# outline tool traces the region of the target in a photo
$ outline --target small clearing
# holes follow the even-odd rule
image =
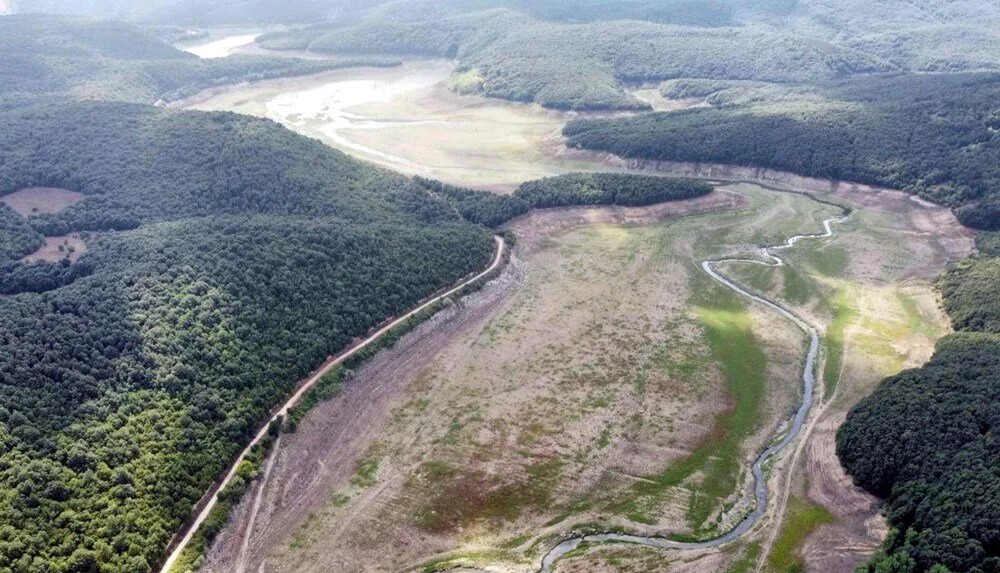
[[[35,215],[56,213],[83,200],[85,196],[80,193],[58,188],[40,187],[22,189],[13,193],[0,197],[0,202],[4,203],[22,216],[27,218]]]
[[[79,259],[86,251],[86,245],[82,238],[77,234],[53,237],[46,237],[42,246],[36,251],[24,257],[21,261],[26,263],[43,262],[59,262],[67,258],[72,263]]]

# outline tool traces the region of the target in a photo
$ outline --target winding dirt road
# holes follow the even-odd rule
[[[496,253],[490,266],[475,276],[462,282],[451,289],[426,301],[402,316],[394,320],[363,340],[329,360],[308,379],[300,387],[260,428],[258,432],[236,459],[223,479],[215,483],[197,507],[202,508],[195,519],[179,531],[171,543],[168,556],[160,569],[160,573],[168,573],[198,529],[207,518],[217,502],[216,493],[228,485],[235,476],[239,465],[249,454],[252,448],[266,436],[271,423],[282,419],[323,376],[410,318],[434,304],[454,294],[469,285],[486,277],[501,265],[506,247],[505,242],[501,237],[495,235]]]

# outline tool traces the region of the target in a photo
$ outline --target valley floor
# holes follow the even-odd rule
[[[578,209],[541,211],[511,224],[520,241],[511,267],[484,291],[462,300],[354,374],[341,397],[319,406],[282,445],[273,471],[245,502],[208,557],[210,571],[389,571],[463,564],[531,572],[546,549],[577,527],[708,536],[738,519],[742,508],[731,507],[747,484],[746,465],[798,404],[802,334],[772,313],[731,296],[698,271],[697,262],[705,257],[752,252],[753,245],[779,242],[790,234],[815,231],[819,221],[837,210],[802,196],[736,183],[698,200],[639,209]],[[931,232],[926,220],[948,212],[918,204],[901,195],[842,192],[833,198],[860,208],[838,236],[789,251],[786,269],[724,269],[744,283],[785,302],[827,330],[827,396],[808,426],[812,435],[772,467],[772,517],[735,546],[693,554],[609,545],[567,555],[557,571],[697,570],[752,569],[846,571],[874,550],[884,531],[873,498],[855,492],[833,455],[832,436],[844,413],[884,375],[924,360],[946,325],[928,281],[968,241],[954,228]],[[262,495],[253,531],[245,531],[252,499]]]
[[[178,105],[191,109],[232,111],[271,118],[296,131],[320,139],[345,152],[404,173],[438,179],[452,184],[508,191],[523,181],[574,171],[614,168],[604,164],[599,154],[562,149],[562,126],[580,113],[547,110],[536,104],[523,104],[458,94],[447,87],[455,65],[445,60],[415,60],[394,68],[351,68],[310,77],[288,78],[207,92]],[[659,109],[679,109],[700,104],[697,100],[672,101],[661,98],[652,90],[638,90]]]
[[[973,240],[948,211],[896,192],[742,167],[633,161],[565,148],[559,130],[573,114],[455,94],[445,86],[452,64],[424,60],[389,69],[348,70],[311,78],[267,82],[202,96],[186,105],[267,116],[363,159],[452,183],[508,191],[524,180],[575,170],[623,170],[692,176],[721,182],[710,197],[637,209],[572,209],[539,211],[509,225],[519,240],[511,266],[485,290],[456,303],[353,374],[342,395],[316,408],[293,435],[284,437],[272,471],[249,495],[208,556],[207,570],[221,572],[442,570],[462,565],[499,571],[535,571],[543,553],[571,531],[589,528],[705,538],[725,531],[744,515],[749,462],[779,431],[799,402],[804,335],[773,312],[742,300],[701,273],[701,259],[753,255],[759,245],[780,243],[793,234],[812,233],[839,209],[795,192],[804,191],[856,210],[834,237],[804,243],[786,252],[786,268],[733,264],[721,269],[740,283],[781,302],[824,330],[819,400],[798,443],[767,467],[771,496],[767,517],[743,539],[719,550],[677,552],[609,544],[575,550],[557,563],[556,571],[849,571],[876,550],[886,531],[873,498],[856,491],[834,455],[834,436],[847,411],[886,375],[923,363],[948,327],[931,282],[948,263],[969,253]],[[656,107],[701,105],[698,101],[655,101]]]

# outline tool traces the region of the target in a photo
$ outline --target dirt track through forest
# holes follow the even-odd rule
[[[496,253],[489,267],[480,273],[445,292],[428,300],[402,316],[394,320],[366,338],[329,360],[306,381],[260,428],[258,432],[233,463],[226,475],[212,487],[196,508],[201,508],[195,519],[180,530],[175,538],[181,536],[178,542],[169,544],[171,548],[166,559],[159,573],[168,573],[201,525],[208,517],[217,502],[216,493],[226,487],[236,475],[239,465],[250,453],[252,448],[262,441],[267,434],[271,423],[280,421],[322,377],[351,357],[415,315],[434,304],[454,294],[467,286],[484,278],[502,265],[506,245],[501,237],[495,236]]]

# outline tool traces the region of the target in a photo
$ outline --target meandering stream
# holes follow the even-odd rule
[[[823,233],[793,236],[781,245],[760,248],[759,253],[765,260],[745,258],[732,258],[703,261],[701,266],[705,273],[725,287],[750,300],[768,307],[777,312],[792,322],[809,336],[810,344],[802,374],[803,390],[803,399],[787,431],[782,438],[765,449],[756,457],[751,468],[755,482],[754,490],[755,502],[754,510],[729,531],[715,538],[694,542],[675,541],[665,537],[645,536],[611,533],[576,536],[564,540],[551,549],[543,558],[540,573],[549,573],[556,561],[585,542],[592,543],[621,542],[666,549],[701,549],[717,547],[739,538],[758,522],[767,513],[768,489],[763,467],[766,462],[793,442],[800,432],[813,404],[816,364],[820,347],[820,342],[818,329],[786,307],[778,303],[748,291],[725,276],[716,268],[720,265],[735,263],[755,264],[772,267],[784,267],[785,261],[775,253],[790,248],[803,239],[829,237],[833,235],[832,224],[847,221],[848,215],[823,220]]]

